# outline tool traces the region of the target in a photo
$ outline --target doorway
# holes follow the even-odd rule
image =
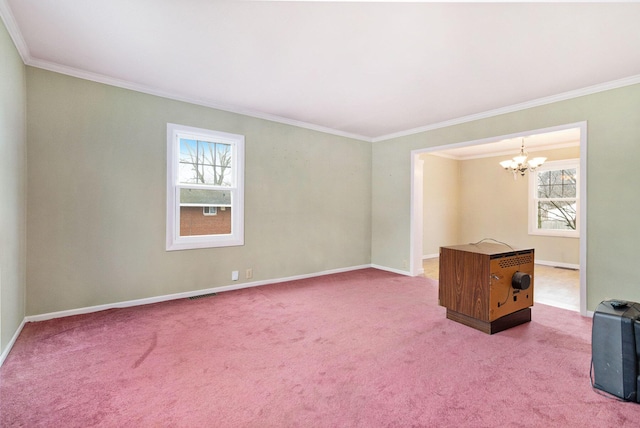
[[[425,182],[429,183],[429,177],[423,178],[423,173],[432,172],[431,165],[424,166],[424,154],[436,154],[453,158],[463,153],[465,157],[472,153],[476,156],[485,157],[488,163],[490,157],[512,157],[520,147],[514,147],[513,142],[524,138],[527,142],[527,150],[532,153],[536,151],[558,149],[571,144],[559,137],[573,134],[573,146],[580,146],[574,150],[579,152],[580,175],[579,198],[579,241],[577,250],[579,259],[570,262],[541,260],[543,264],[539,270],[539,279],[536,275],[536,286],[540,288],[540,303],[553,304],[554,285],[544,290],[544,277],[555,278],[567,275],[577,277],[578,285],[577,295],[569,296],[576,301],[581,314],[586,316],[586,188],[586,163],[587,143],[586,122],[582,122],[548,128],[532,130],[513,134],[412,151],[411,230],[411,275],[421,275],[423,271],[423,257],[437,257],[439,247],[428,244],[423,241],[423,227],[426,235],[430,234],[428,221],[425,224],[425,215],[429,216],[429,209],[424,207],[429,204],[429,192],[425,192]],[[497,238],[493,236],[472,236],[464,225],[458,227],[460,235],[456,238],[448,237],[437,245],[454,245],[463,243],[458,239]],[[576,304],[567,306],[567,296],[560,295],[569,291],[559,289],[556,281],[557,301],[555,306],[576,310]],[[482,197],[482,204],[495,204],[501,194],[491,193],[492,189],[486,189]],[[448,212],[462,212],[474,209],[479,203],[477,198],[470,206],[461,203],[460,207],[453,206]],[[526,227],[515,245],[522,247],[529,244]],[[497,170],[504,175],[500,180],[510,180],[509,176],[491,159]],[[493,231],[487,233],[499,233],[500,227],[506,228],[498,219]],[[531,242],[540,242],[538,237],[532,237]],[[561,283],[566,283],[568,279],[560,279]],[[440,231],[445,227],[437,224]]]

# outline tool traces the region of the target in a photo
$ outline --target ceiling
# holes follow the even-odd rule
[[[453,145],[453,148],[437,149],[429,149],[425,151],[431,154],[458,160],[465,160],[505,155],[504,156],[511,158],[519,153],[522,144],[524,143],[526,153],[534,154],[539,151],[580,146],[581,140],[581,132],[580,127],[573,127],[566,129],[541,131],[536,133],[526,135],[512,136],[505,138],[497,137],[497,142],[490,139],[477,142],[463,142]]]
[[[640,3],[519,3],[341,2],[166,0],[0,0],[0,12],[25,64],[140,91],[370,141],[377,141],[422,130],[624,85],[640,82]]]

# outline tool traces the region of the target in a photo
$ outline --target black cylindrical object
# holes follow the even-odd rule
[[[531,281],[531,276],[527,273],[516,271],[512,277],[512,288],[520,290],[525,290],[529,288]]]

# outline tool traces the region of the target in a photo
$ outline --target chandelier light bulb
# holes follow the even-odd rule
[[[523,137],[520,153],[511,160],[500,161],[500,165],[506,170],[512,173],[515,180],[518,174],[524,176],[527,170],[529,171],[533,171],[540,166],[546,161],[546,157],[537,157],[527,161],[528,155],[524,148],[524,139]]]

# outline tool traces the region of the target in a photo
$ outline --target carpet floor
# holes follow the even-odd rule
[[[542,427],[637,427],[640,422],[640,404],[619,401],[595,392],[590,386],[591,320],[574,312],[537,304],[532,309],[532,322],[490,336],[445,318],[445,309],[437,305],[437,282],[421,277],[412,278],[372,269],[363,270],[228,292],[196,300],[185,299],[26,324],[0,371],[0,426],[135,427]]]

